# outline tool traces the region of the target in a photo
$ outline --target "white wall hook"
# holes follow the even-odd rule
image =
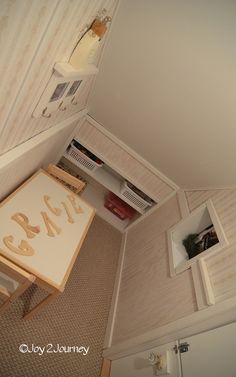
[[[64,111],[68,108],[65,106],[63,108],[63,102],[61,102],[58,108],[60,111]]]
[[[77,99],[76,101],[74,96],[71,101],[72,106],[73,105],[77,105],[78,104]]]
[[[46,118],[50,118],[51,116],[51,114],[46,114],[47,108],[48,107],[44,108],[43,113],[42,111],[42,116]]]

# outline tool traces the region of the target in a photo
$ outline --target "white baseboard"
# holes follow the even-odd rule
[[[104,344],[104,348],[106,348],[111,347],[114,328],[115,321],[118,302],[119,293],[120,289],[122,274],[123,267],[125,254],[126,244],[127,233],[125,232],[124,232],[122,237],[122,241],[121,245],[119,258],[116,276],[113,292],[112,300],[109,314],[107,326],[105,336]]]
[[[103,357],[108,359],[113,360],[150,349],[174,341],[216,328],[217,327],[236,321],[236,297],[234,297],[194,313],[186,317],[177,320],[169,324],[160,327],[136,337],[116,344],[111,347],[104,350],[103,353]]]

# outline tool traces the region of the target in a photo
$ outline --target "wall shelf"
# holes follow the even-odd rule
[[[96,187],[95,188],[92,184],[88,183],[85,190],[82,192],[81,197],[87,201],[96,208],[97,212],[98,215],[121,232],[125,230],[125,228],[129,225],[130,221],[129,219],[127,220],[121,220],[117,217],[112,214],[109,210],[104,207],[104,199],[105,193],[101,191]]]
[[[110,191],[112,192],[119,197],[133,208],[138,212],[141,214],[145,214],[145,210],[143,210],[138,207],[132,202],[127,198],[126,198],[122,195],[120,189],[123,181],[120,177],[120,180],[117,175],[113,174],[112,174],[104,167],[102,167],[94,171],[90,171],[84,167],[82,166],[84,165],[79,164],[78,168],[84,171],[84,172],[88,174],[98,182]],[[75,164],[75,160],[69,155],[66,152],[63,157],[68,160],[72,163]]]
[[[75,69],[70,63],[63,62],[59,62],[54,65],[53,73],[48,82],[32,114],[33,118],[43,117],[50,118],[54,112],[58,112],[65,111],[70,108],[76,104],[82,89],[86,84],[87,80],[97,73],[98,71],[97,67],[91,64],[86,65],[86,66],[79,69]]]
[[[212,202],[210,200],[195,210],[189,215],[182,220],[177,224],[168,230],[167,234],[168,238],[168,246],[171,276],[173,276],[177,273],[179,273],[187,269],[200,258],[204,257],[210,253],[217,252],[228,244],[224,231],[222,227],[218,216],[216,212]],[[190,259],[183,244],[183,240],[189,235],[198,233],[202,231],[211,224],[213,224],[218,240],[216,244],[208,248],[200,253],[194,257]]]
[[[125,185],[126,179],[116,170],[114,166],[110,166],[109,161],[104,162],[102,156],[97,156],[97,154],[88,147],[74,137],[71,141],[61,158],[61,162],[88,182],[82,196],[96,208],[98,215],[122,232],[130,225],[152,208],[157,203],[144,192],[139,190],[136,186],[132,186],[132,181],[128,181],[131,183],[128,187]],[[122,207],[126,203],[136,211],[131,219],[128,214],[126,214],[127,218],[122,220],[115,214],[115,208],[111,211],[104,206],[107,195],[109,192],[113,193],[125,203],[118,205],[117,206],[118,211],[122,211]],[[113,207],[117,207],[115,203]]]
[[[91,64],[79,69],[74,68],[70,63],[64,62],[57,62],[54,66],[54,70],[58,75],[63,77],[66,78],[75,79],[80,78],[81,80],[84,76],[93,75],[94,75],[98,73],[98,69],[95,65]]]
[[[132,220],[129,219],[125,220],[121,220],[106,208],[104,206],[104,202],[106,194],[110,191],[102,184],[97,179],[95,172],[87,171],[87,169],[82,169],[82,166],[78,167],[78,166],[74,164],[74,159],[72,162],[70,156],[63,155],[60,161],[86,180],[87,184],[85,189],[82,193],[81,196],[92,205],[96,208],[96,214],[120,231],[123,232],[126,228],[129,225],[138,218],[141,214],[137,213]],[[102,169],[100,167],[97,171]]]

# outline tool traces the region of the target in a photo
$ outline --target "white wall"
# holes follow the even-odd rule
[[[0,48],[1,52],[0,67],[1,75],[0,98],[0,198],[5,196],[42,165],[52,161],[76,125],[75,119],[77,114],[86,107],[87,99],[91,86],[91,79],[87,82],[80,94],[77,105],[71,107],[66,111],[55,112],[49,119],[41,117],[33,119],[32,114],[52,74],[55,62],[68,60],[76,44],[85,31],[89,27],[99,11],[105,7],[109,15],[113,15],[118,0],[17,0],[2,0],[1,4],[0,17]],[[46,132],[53,127],[55,132]],[[101,44],[103,45],[106,38],[105,36]]]
[[[121,2],[103,58],[101,67],[90,102],[90,113],[94,118],[178,184],[183,187],[212,187],[236,184],[236,171],[235,167],[236,153],[235,141],[236,137],[235,121],[236,117],[235,95],[236,73],[236,51],[235,46],[236,24],[236,2],[231,0],[197,0],[121,0]]]
[[[67,111],[59,111],[52,114],[51,118],[32,118],[32,114],[52,74],[54,64],[59,61],[67,62],[74,48],[78,41],[97,15],[99,11],[105,7],[112,16],[118,0],[29,0],[2,0],[1,4],[0,17],[0,27],[1,35],[0,42],[1,56],[0,67],[1,73],[0,100],[0,155],[29,139],[75,114],[86,107],[87,98],[91,85],[91,79],[87,82],[78,99],[78,104],[70,107]]]
[[[168,344],[150,349],[146,351],[112,361],[110,377],[122,377],[120,376],[129,377],[152,377],[157,375],[157,368],[151,365],[148,360],[149,354],[153,353],[157,355],[165,355],[166,350],[168,353],[168,367],[170,371],[169,377],[181,377],[181,373],[179,368],[178,355],[176,355],[173,349],[176,343],[174,342]]]
[[[236,190],[231,190],[196,190],[186,192],[187,208],[190,212],[210,199],[215,209],[229,244],[218,253],[214,253],[205,260],[215,304],[204,308],[197,308],[197,301],[201,298],[200,289],[193,281],[192,269],[189,269],[173,277],[170,277],[166,231],[181,220],[180,206],[175,195],[151,214],[128,230],[126,237],[123,266],[122,265],[121,277],[114,317],[114,324],[111,335],[111,344],[106,344],[107,348],[104,353],[105,357],[115,359],[144,349],[158,344],[162,344],[228,323],[236,318],[236,226]]]
[[[124,261],[122,271],[122,275],[119,292],[118,303],[115,315],[115,319],[114,330],[112,338],[112,347],[124,341],[132,339],[170,323],[194,313],[197,309],[196,301],[191,270],[187,270],[173,278],[170,277],[168,255],[168,249],[166,231],[181,219],[177,198],[175,195],[154,212],[130,229],[127,233]]]

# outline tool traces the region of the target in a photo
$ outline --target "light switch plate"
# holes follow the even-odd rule
[[[162,357],[162,365],[163,365],[161,370],[157,368],[156,367],[155,374],[157,376],[171,375],[170,374],[170,365],[169,350],[165,351],[158,355]]]

